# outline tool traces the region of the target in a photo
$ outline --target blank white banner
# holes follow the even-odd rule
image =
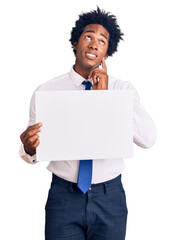
[[[43,126],[40,135],[40,144],[37,149],[37,161],[47,161],[96,159],[123,158],[131,158],[133,155],[133,130],[132,126],[133,112],[133,90],[122,90],[78,91],[68,91],[36,91],[36,122],[42,122]]]

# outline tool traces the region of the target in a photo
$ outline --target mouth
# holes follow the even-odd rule
[[[97,58],[97,55],[93,53],[90,53],[86,52],[85,54],[87,58],[93,60]]]

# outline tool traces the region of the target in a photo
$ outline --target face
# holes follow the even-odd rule
[[[75,68],[81,68],[85,70],[88,69],[90,70],[96,67],[101,63],[102,59],[107,57],[107,53],[109,40],[109,32],[101,25],[95,24],[91,24],[86,26],[84,30],[79,39],[78,43],[74,43],[73,46],[76,51],[76,59]]]

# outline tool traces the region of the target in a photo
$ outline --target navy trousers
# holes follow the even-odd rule
[[[97,184],[92,184],[90,190],[85,194],[82,193],[75,183],[70,182],[58,177],[53,174],[51,186],[45,208],[46,212],[45,233],[45,240],[125,240],[127,214],[127,210],[125,193],[121,181],[121,175],[112,180]]]

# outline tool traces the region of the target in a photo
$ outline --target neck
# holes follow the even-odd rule
[[[95,68],[97,66],[93,67],[87,67],[81,66],[76,62],[74,66],[74,70],[80,75],[84,78],[87,79],[88,79],[89,74],[91,70]]]

